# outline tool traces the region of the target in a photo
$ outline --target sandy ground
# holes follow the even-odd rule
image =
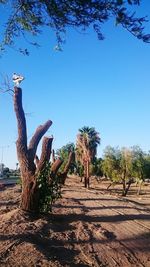
[[[43,216],[39,218],[29,217],[29,215],[19,210],[20,190],[18,186],[1,189],[0,196],[0,266],[25,266],[37,266],[50,266],[54,267],[65,266],[78,266],[85,267],[89,266],[112,267],[118,266],[123,267],[150,267],[150,185],[145,186],[142,190],[142,195],[138,196],[135,195],[136,187],[132,186],[129,197],[124,198],[118,195],[120,191],[120,185],[106,192],[107,182],[99,183],[93,178],[90,190],[84,188],[80,182],[78,177],[70,177],[63,189],[62,198],[55,204],[52,215],[47,216]]]

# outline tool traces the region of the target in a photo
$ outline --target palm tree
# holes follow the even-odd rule
[[[95,157],[97,152],[97,147],[99,143],[100,145],[100,139],[98,131],[97,133],[94,127],[88,127],[84,126],[83,128],[79,129],[79,132],[77,136],[76,151],[76,157],[77,161],[81,163],[84,168],[85,186],[85,187],[89,187],[89,167],[90,163],[94,160]]]

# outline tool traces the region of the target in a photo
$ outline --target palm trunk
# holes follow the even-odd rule
[[[84,185],[86,189],[87,186],[86,181],[87,183],[86,176],[86,164],[85,160],[83,165],[84,171],[83,170],[84,179]]]
[[[89,159],[87,162],[87,177],[86,175],[87,179],[87,188],[89,188]]]
[[[87,159],[84,165],[85,173],[85,177],[84,175],[85,179],[85,181],[84,179],[85,183],[85,188],[89,188],[89,162]]]

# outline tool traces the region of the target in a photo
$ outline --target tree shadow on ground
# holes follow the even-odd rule
[[[54,216],[56,221],[62,221],[73,222],[83,220],[81,221],[88,222],[119,222],[117,223],[124,221],[141,220],[145,220],[150,221],[150,214],[134,214],[124,215],[126,214],[120,215],[122,214],[117,215],[99,216],[93,216],[82,214],[69,214],[69,215],[64,214],[62,215],[56,214],[52,216]]]
[[[94,211],[99,210],[109,209],[107,210],[112,209],[117,209],[121,210],[125,209],[134,210],[134,209],[139,211],[143,211],[150,212],[150,209],[148,208],[144,208],[146,209],[139,208],[132,206],[133,207],[129,206],[117,206],[113,205],[115,206],[101,206],[97,207],[97,206],[90,207],[86,206],[84,210],[85,210],[86,208],[87,212],[93,211],[92,210]],[[71,205],[73,206],[67,205],[69,206],[65,205],[62,204],[60,207],[60,205],[56,206],[58,205],[55,205],[55,208],[59,208],[72,209],[77,209],[82,207],[79,205]]]
[[[0,207],[5,206],[14,206],[19,205],[19,200],[13,201],[14,200],[10,201],[12,200],[7,201],[3,200],[5,201],[1,200],[0,203]]]
[[[57,233],[64,231],[76,232],[78,225],[74,223],[80,219],[85,222],[89,222],[93,225],[93,219],[88,216],[78,216],[74,214],[70,215],[59,215],[57,214],[48,219],[45,225],[41,228],[39,232],[35,233],[12,234],[6,235],[7,234],[0,235],[1,242],[9,240],[13,244],[20,245],[26,242],[31,244],[47,259],[45,260],[53,262],[58,261],[63,267],[66,264],[70,264],[69,266],[75,267],[76,266],[84,267],[88,267],[89,265],[85,263],[76,263],[75,259],[77,258],[80,253],[79,249],[75,245],[83,246],[87,244],[97,244],[102,245],[107,244],[113,242],[117,242],[124,245],[135,252],[138,251],[145,253],[150,252],[150,234],[146,233],[127,238],[121,239],[117,239],[115,235],[107,230],[105,238],[95,238],[93,235],[92,230],[89,235],[89,239],[80,239],[72,238],[71,234],[68,239],[58,239]],[[99,222],[104,221],[104,217],[94,218],[94,222]],[[51,229],[55,234],[54,236],[48,235]],[[108,221],[112,221],[112,216],[107,216],[110,217]],[[1,264],[3,261],[3,254],[1,258]],[[70,225],[73,221],[74,225]],[[86,224],[85,229],[86,231]]]

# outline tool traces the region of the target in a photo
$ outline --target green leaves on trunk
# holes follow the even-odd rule
[[[56,176],[51,179],[51,168],[50,163],[47,163],[45,167],[41,172],[38,177],[38,181],[39,195],[39,211],[43,213],[48,213],[46,212],[52,211],[52,206],[55,202],[55,201],[61,197],[61,185],[60,178],[56,173]]]

